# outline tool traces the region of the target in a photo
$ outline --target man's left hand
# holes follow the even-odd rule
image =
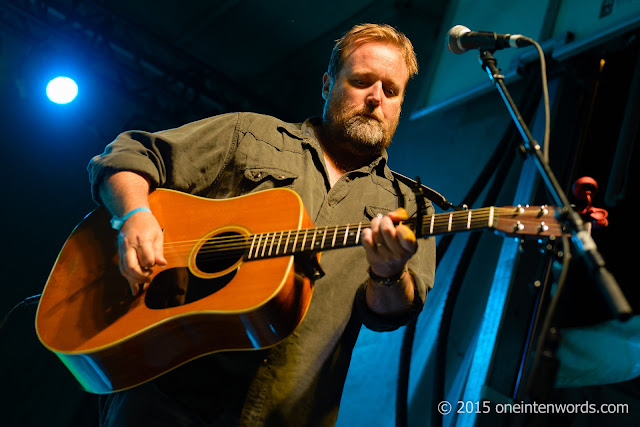
[[[390,277],[403,271],[408,260],[416,253],[417,247],[416,235],[405,225],[396,225],[397,222],[409,219],[406,209],[400,208],[384,216],[372,218],[370,228],[364,229],[362,234],[363,246],[366,252],[366,256],[373,273],[381,277]]]

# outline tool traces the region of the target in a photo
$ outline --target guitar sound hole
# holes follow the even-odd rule
[[[241,234],[233,232],[226,232],[214,236],[204,244],[198,252],[195,259],[195,263],[198,269],[206,273],[215,273],[223,271],[231,267],[239,261],[244,254],[246,240]]]
[[[186,267],[168,269],[159,273],[148,287],[145,298],[145,304],[152,309],[160,309],[184,305],[200,300],[218,291],[231,282],[235,276],[237,269],[232,269],[226,274],[212,278],[204,278],[196,276]],[[237,233],[228,232],[217,235],[205,243],[196,256],[195,261],[196,267],[201,271],[207,274],[218,273],[230,269],[243,257],[244,251],[239,243],[244,242],[243,236]]]

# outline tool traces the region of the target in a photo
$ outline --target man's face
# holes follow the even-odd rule
[[[400,50],[392,44],[381,42],[367,42],[351,52],[334,81],[325,73],[323,83],[323,96],[326,102],[323,113],[323,122],[327,125],[335,140],[346,142],[355,154],[376,155],[389,146],[398,123],[408,77],[407,66]]]

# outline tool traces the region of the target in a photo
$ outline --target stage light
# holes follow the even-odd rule
[[[75,81],[68,77],[60,76],[51,80],[46,87],[46,93],[48,98],[53,102],[59,104],[67,104],[73,101],[76,97],[78,93],[78,87]]]

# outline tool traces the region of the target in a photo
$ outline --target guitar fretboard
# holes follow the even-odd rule
[[[296,230],[289,230],[255,234],[248,237],[246,259],[251,260],[283,256],[312,251],[323,251],[360,245],[362,231],[371,225],[367,221],[352,224]],[[423,217],[422,232],[418,235],[425,237],[462,231],[493,227],[496,207],[489,207],[480,209],[430,215]],[[416,227],[415,220],[400,222],[415,231]]]

